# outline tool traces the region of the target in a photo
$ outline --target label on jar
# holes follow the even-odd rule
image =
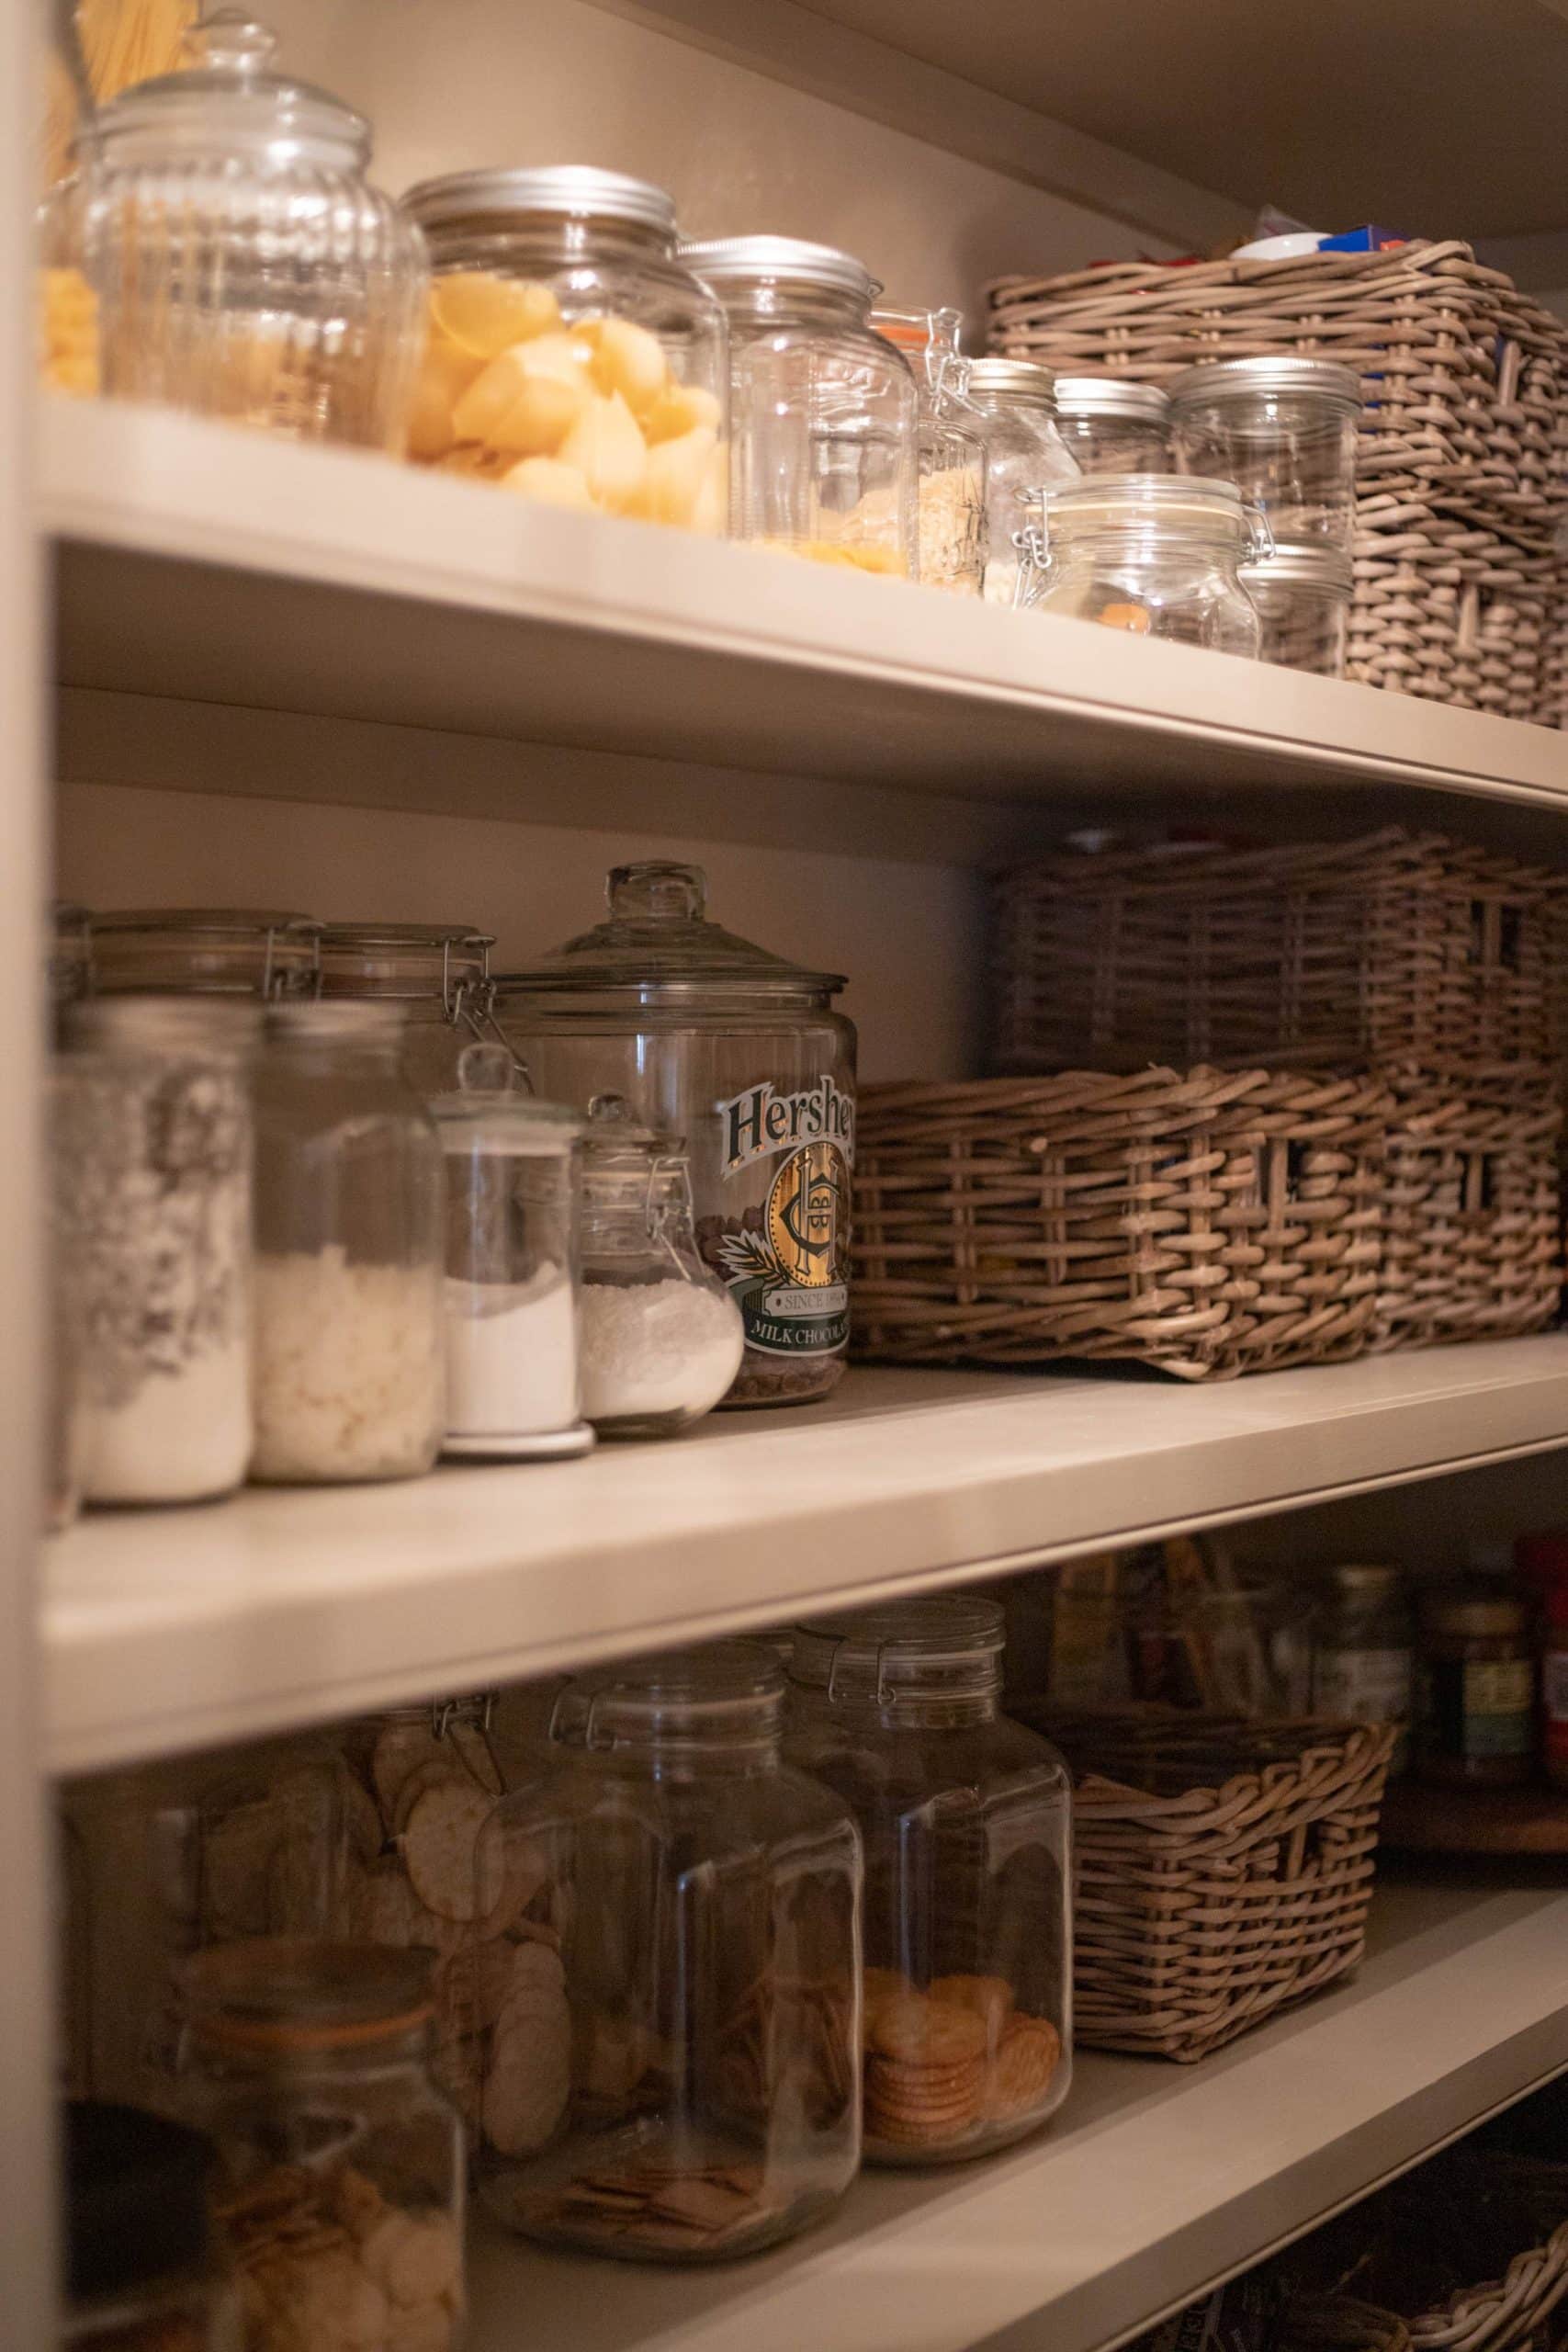
[[[768,1160],[777,1160],[764,1197],[730,1219],[716,1243],[715,1259],[741,1311],[748,1347],[780,1356],[841,1351],[849,1336],[848,1257],[851,1170],[853,1155],[854,1104],[826,1075],[807,1089],[781,1094],[772,1080],[758,1081],[716,1106],[720,1131],[720,1176],[725,1188]]]
[[[1315,1703],[1318,1712],[1349,1722],[1384,1724],[1400,1722],[1409,1714],[1412,1687],[1412,1656],[1408,1648],[1392,1647],[1372,1649],[1325,1649],[1319,1652],[1315,1670]]]
[[[1532,1668],[1529,1659],[1472,1661],[1431,1660],[1427,1668],[1428,1744],[1438,1755],[1461,1760],[1523,1757],[1530,1749],[1534,1695]]]

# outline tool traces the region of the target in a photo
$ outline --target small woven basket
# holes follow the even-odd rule
[[[1193,2062],[1354,1969],[1362,1955],[1382,1793],[1394,1729],[1316,1722],[1267,1723],[1151,1708],[1066,1717],[1028,1701],[1011,1711],[1046,1730],[1075,1769],[1075,2037],[1085,2045]]]

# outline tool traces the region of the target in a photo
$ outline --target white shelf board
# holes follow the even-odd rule
[[[1205,1390],[1145,1378],[854,1369],[825,1406],[716,1418],[676,1444],[608,1447],[574,1464],[449,1469],[407,1485],[248,1492],[222,1505],[93,1515],[46,1549],[43,1611],[46,1740],[54,1770],[79,1770],[623,1655],[666,1641],[706,1638],[855,1600],[951,1583],[1180,1527],[1214,1522],[1568,1442],[1568,1333],[1264,1375]]]
[[[796,2352],[809,2344],[845,2352],[1097,2352],[1153,2323],[1568,2064],[1568,1891],[1391,1885],[1375,1896],[1369,1954],[1356,1980],[1282,2017],[1190,2070],[1154,2061],[1084,2055],[1070,2098],[1043,2137],[1007,2156],[926,2174],[866,2173],[819,2232],[749,2264],[705,2273],[660,2271],[534,2253],[485,2223],[471,2258],[473,2352]]]
[[[1048,799],[1068,790],[1299,786],[1359,780],[1568,809],[1568,740],[1551,731],[1080,624],[1043,619],[645,526],[528,507],[493,491],[349,452],[317,449],[150,410],[53,398],[43,402],[39,449],[41,519],[57,544],[59,678],[65,686],[173,701],[246,707],[984,798]]]

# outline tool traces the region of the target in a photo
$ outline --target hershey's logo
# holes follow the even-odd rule
[[[802,1145],[820,1141],[834,1141],[853,1162],[854,1104],[852,1099],[840,1091],[831,1077],[825,1076],[811,1088],[789,1094],[778,1094],[772,1080],[756,1084],[716,1106],[723,1128],[722,1171],[726,1177],[756,1159]]]

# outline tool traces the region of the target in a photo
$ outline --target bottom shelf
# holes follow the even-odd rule
[[[473,2231],[471,2352],[1089,2352],[1117,2344],[1568,2065],[1568,1888],[1393,1882],[1379,1889],[1368,1957],[1357,1978],[1189,2070],[1152,2061],[1085,2054],[1063,2114],[1039,2141],[982,2165],[921,2174],[867,2173],[830,2223],[792,2245],[735,2267],[680,2272],[535,2253],[483,2221]]]

